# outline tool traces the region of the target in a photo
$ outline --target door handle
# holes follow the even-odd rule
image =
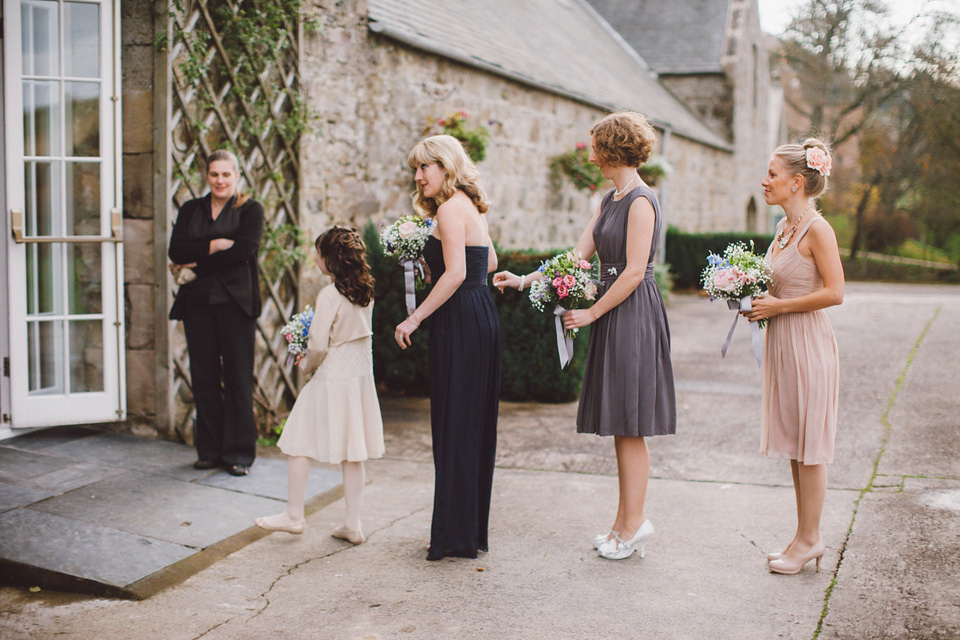
[[[101,243],[106,242],[123,243],[123,228],[122,211],[118,208],[111,209],[111,236],[23,236],[23,210],[14,207],[11,211],[11,227],[15,242],[19,244],[79,243]]]

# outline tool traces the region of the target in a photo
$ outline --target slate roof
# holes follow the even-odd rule
[[[583,0],[368,0],[369,29],[373,32],[398,40],[410,46],[604,109],[632,109],[645,114],[655,125],[671,129],[675,133],[719,149],[732,150],[729,142],[704,123],[661,85],[644,60]]]
[[[626,41],[637,50],[655,71],[662,74],[719,73],[726,39],[729,0],[587,0],[595,10],[620,32]]]

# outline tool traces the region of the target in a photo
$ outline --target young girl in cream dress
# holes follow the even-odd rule
[[[364,460],[381,457],[384,452],[383,428],[372,368],[372,339],[373,279],[365,259],[365,245],[356,230],[334,226],[316,239],[317,261],[321,271],[335,281],[321,290],[316,300],[315,313],[309,332],[306,355],[298,357],[297,363],[303,373],[315,372],[295,402],[277,445],[288,457],[289,496],[286,509],[279,514],[255,519],[256,525],[267,530],[302,534],[305,528],[304,500],[311,459],[341,465],[346,509],[345,524],[331,533],[356,545],[365,541],[361,526],[361,501],[365,479]]]

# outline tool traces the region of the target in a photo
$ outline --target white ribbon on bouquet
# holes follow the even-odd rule
[[[734,321],[729,331],[722,349],[722,357],[725,357],[727,351],[732,339],[733,334],[740,316],[740,311],[749,312],[752,308],[752,301],[750,295],[737,300],[727,300],[727,304],[729,309],[737,311]],[[759,326],[755,321],[750,323],[752,333],[751,337],[754,353],[759,367],[762,367],[763,353],[763,346]]]
[[[569,363],[573,356],[574,348],[572,332],[566,332],[563,326],[562,317],[568,310],[559,305],[557,305],[554,310],[557,342],[558,351],[561,369],[563,369]]]
[[[412,314],[416,309],[415,265],[419,268],[419,264],[412,260],[404,260],[402,263],[404,271],[405,297],[405,303],[408,316]]]

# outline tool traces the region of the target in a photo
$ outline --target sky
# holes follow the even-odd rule
[[[797,8],[807,0],[758,0],[761,26],[765,32],[775,35],[779,35],[783,32]],[[898,24],[904,24],[925,5],[952,5],[955,9],[958,4],[956,0],[885,0],[890,12],[891,20]]]

